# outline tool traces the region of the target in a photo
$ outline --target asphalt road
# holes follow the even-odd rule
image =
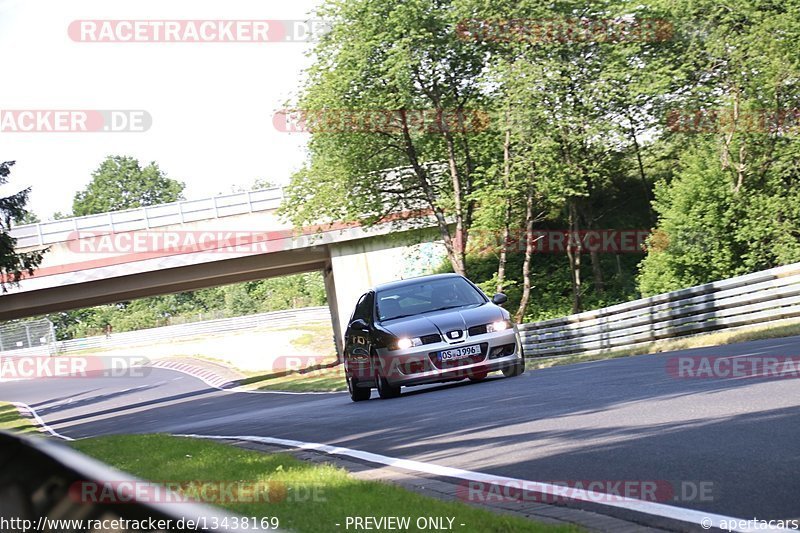
[[[115,433],[171,432],[217,435],[256,435],[323,443],[492,474],[539,481],[578,480],[651,480],[670,483],[678,497],[682,487],[706,487],[707,495],[667,504],[742,518],[783,519],[800,515],[800,380],[755,378],[677,379],[668,370],[671,359],[678,355],[729,356],[794,356],[800,354],[800,336],[529,371],[522,377],[407,389],[400,399],[372,401],[352,404],[347,394],[295,395],[234,393],[211,389],[199,380],[170,370],[151,368],[145,376],[45,379],[0,383],[0,400],[23,402],[33,407],[49,426],[64,435],[75,438]]]

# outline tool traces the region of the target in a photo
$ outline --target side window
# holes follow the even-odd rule
[[[373,297],[371,293],[366,293],[359,299],[350,322],[357,319],[362,319],[368,323],[371,323],[371,310]]]

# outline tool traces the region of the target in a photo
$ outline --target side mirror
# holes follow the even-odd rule
[[[359,318],[354,320],[350,323],[350,328],[360,330],[366,330],[368,329],[368,325],[366,321],[364,320]]]
[[[493,296],[491,301],[495,304],[497,305],[501,305],[507,302],[507,296],[502,293],[498,293]]]

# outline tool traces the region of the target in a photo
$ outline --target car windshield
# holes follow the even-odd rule
[[[444,279],[422,280],[416,283],[378,291],[376,303],[378,319],[382,321],[434,311],[482,304],[486,302],[482,294],[463,278],[459,277],[449,277]]]

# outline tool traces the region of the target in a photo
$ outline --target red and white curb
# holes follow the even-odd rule
[[[300,395],[317,395],[342,394],[347,391],[300,392],[263,390],[256,390],[248,389],[238,384],[236,380],[227,379],[222,377],[210,370],[187,363],[175,361],[155,361],[149,363],[148,366],[158,368],[176,371],[200,380],[211,387],[226,392],[261,394]]]
[[[158,368],[163,368],[177,371],[188,375],[198,379],[211,386],[218,389],[227,390],[238,385],[236,382],[225,378],[208,369],[182,362],[174,361],[152,361],[147,366]]]

